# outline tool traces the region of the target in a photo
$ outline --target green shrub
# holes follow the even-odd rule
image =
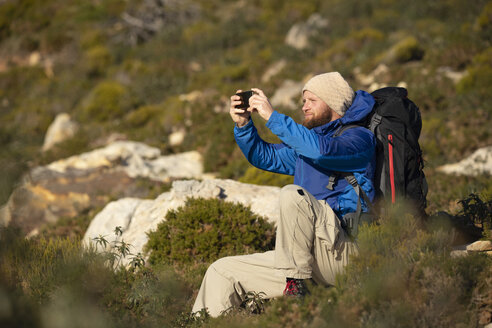
[[[480,15],[478,16],[476,24],[478,25],[478,28],[484,39],[488,39],[490,43],[491,38],[492,26],[492,3],[490,0],[485,6],[482,11]]]
[[[138,108],[134,111],[128,113],[125,117],[125,122],[132,127],[139,127],[144,125],[150,120],[154,119],[159,113],[163,109],[159,106],[153,105],[145,105]]]
[[[492,62],[491,58],[492,54],[492,47],[490,47],[474,57],[472,64],[467,70],[467,74],[456,86],[458,92],[462,94],[469,93],[480,96],[480,99],[486,99],[492,91]]]
[[[85,56],[85,65],[87,66],[88,72],[91,76],[98,76],[102,75],[108,68],[111,64],[113,60],[112,56],[108,48],[101,45],[96,46],[92,47],[86,51]]]
[[[166,221],[161,222],[155,231],[148,233],[149,239],[145,249],[149,254],[149,260],[150,264],[166,263],[179,265],[197,263],[209,263],[221,257],[269,250],[273,247],[274,239],[273,226],[260,216],[253,214],[249,208],[240,204],[236,204],[216,199],[191,198],[186,201],[185,205],[169,212],[166,216]]]
[[[466,224],[478,227],[482,232],[484,238],[492,239],[492,236],[490,235],[492,227],[492,197],[487,200],[483,200],[479,195],[472,193],[467,197],[459,201],[463,208],[461,214],[464,219]]]
[[[403,63],[414,60],[421,60],[423,57],[425,52],[417,39],[412,36],[410,36],[403,39],[396,44],[392,49],[394,52],[394,59],[399,63]]]
[[[79,43],[82,48],[87,50],[92,48],[95,47],[99,46],[104,43],[105,39],[105,37],[102,31],[98,29],[88,29],[83,31],[81,36],[80,37]]]
[[[98,84],[91,92],[80,109],[82,118],[86,121],[97,121],[102,122],[121,117],[133,107],[136,103],[129,89],[120,83],[112,81],[106,81]]]

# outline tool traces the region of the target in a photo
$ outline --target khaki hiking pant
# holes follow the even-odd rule
[[[206,307],[212,317],[216,317],[226,310],[233,306],[239,306],[245,298],[246,294],[251,291],[266,293],[265,298],[272,298],[282,296],[286,283],[286,277],[303,279],[312,278],[316,283],[328,286],[334,284],[336,274],[342,272],[348,261],[350,255],[357,251],[357,245],[352,242],[341,227],[338,219],[329,205],[324,201],[318,201],[307,190],[295,185],[287,185],[280,191],[280,218],[277,224],[276,245],[274,251],[221,258],[210,265],[204,277],[192,311],[197,312]]]

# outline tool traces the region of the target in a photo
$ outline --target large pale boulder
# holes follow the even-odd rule
[[[84,237],[84,241],[87,245],[95,238],[102,235],[109,241],[123,240],[132,245],[131,252],[135,254],[141,252],[148,239],[146,232],[155,230],[158,224],[165,219],[166,213],[170,210],[184,205],[186,199],[190,197],[216,198],[249,206],[254,213],[264,216],[272,223],[276,223],[279,214],[278,203],[278,194],[281,188],[269,186],[261,186],[242,183],[231,180],[212,179],[201,181],[194,180],[180,181],[174,181],[171,190],[162,194],[154,200],[147,200],[131,198],[125,198],[110,203],[98,214],[93,219]],[[118,226],[122,227],[123,233],[120,238],[115,236],[114,229]]]
[[[293,110],[299,108],[300,108],[299,103],[294,100],[296,99],[300,100],[302,88],[303,88],[304,84],[303,82],[298,82],[290,80],[286,80],[276,91],[270,100],[272,105],[275,107],[282,107]]]
[[[42,148],[43,151],[46,151],[53,147],[54,145],[70,138],[74,136],[77,131],[79,127],[77,123],[71,120],[70,115],[66,113],[59,113],[56,117],[52,124],[48,127],[47,131]]]
[[[105,147],[65,159],[57,161],[45,166],[35,168],[26,175],[19,187],[14,190],[7,203],[0,210],[0,225],[5,226],[11,224],[21,227],[27,234],[47,222],[55,222],[62,217],[75,217],[93,208],[102,207],[112,199],[126,197],[147,197],[150,188],[160,188],[166,183],[178,179],[202,178],[202,159],[198,152],[191,152],[162,156],[159,149],[138,142],[126,141],[117,141]]]
[[[318,33],[323,29],[327,28],[329,24],[328,19],[323,18],[320,14],[316,13],[311,15],[306,22],[297,23],[291,27],[286,36],[285,41],[286,44],[299,50],[306,49],[309,45],[310,38],[314,37]]]
[[[203,170],[201,160],[201,156],[198,152],[194,151],[164,156],[161,157],[159,148],[151,147],[143,143],[131,141],[116,141],[108,146],[51,163],[46,168],[50,170],[62,173],[75,169],[80,170],[87,170],[105,167],[120,171],[124,171],[131,178],[144,177],[161,181],[168,181],[172,178],[197,178],[201,176]]]
[[[449,174],[464,175],[472,176],[485,175],[492,175],[492,146],[488,146],[477,150],[469,157],[457,163],[452,164],[448,164],[438,167],[439,171]]]

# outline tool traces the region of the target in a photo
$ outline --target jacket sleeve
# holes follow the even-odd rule
[[[246,126],[239,128],[235,125],[234,132],[235,140],[248,161],[257,168],[272,172],[290,175],[294,175],[297,157],[297,155],[293,149],[283,144],[274,144],[268,143],[261,139],[251,120]]]
[[[355,171],[364,170],[374,154],[376,142],[373,134],[368,130],[362,127],[347,130],[341,136],[335,137],[318,135],[313,129],[309,129],[297,123],[292,118],[274,111],[267,123],[267,127],[285,143],[299,154],[307,158],[314,164],[331,171],[353,172]]]

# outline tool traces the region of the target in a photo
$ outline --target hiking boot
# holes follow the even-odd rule
[[[287,296],[291,296],[301,298],[309,294],[305,281],[305,279],[301,279],[287,278],[286,281],[286,286],[284,290],[283,294]]]

